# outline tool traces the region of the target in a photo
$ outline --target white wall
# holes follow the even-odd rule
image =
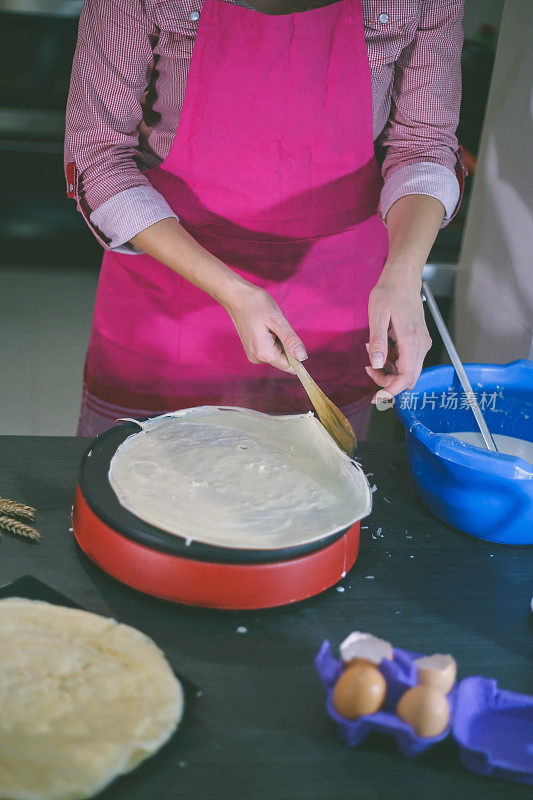
[[[97,282],[97,270],[64,269],[43,267],[16,267],[2,266],[0,270],[1,301],[0,307],[0,434],[24,434],[75,435],[80,398],[84,356],[88,340]]]
[[[501,25],[496,59],[473,189],[463,241],[455,292],[455,332],[458,348],[464,360],[500,363],[533,356],[533,51],[531,47],[531,33],[533,29],[533,3],[522,0],[507,0]]]

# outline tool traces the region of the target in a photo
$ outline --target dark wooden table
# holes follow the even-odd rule
[[[120,779],[102,796],[109,800],[226,800],[381,800],[484,800],[532,797],[531,787],[480,777],[461,768],[454,742],[450,738],[414,762],[403,759],[390,739],[374,737],[357,749],[350,749],[339,740],[324,709],[322,690],[314,670],[313,657],[325,637],[336,645],[353,629],[369,631],[401,647],[427,653],[452,652],[458,661],[460,678],[474,673],[496,678],[503,688],[533,694],[533,627],[529,603],[533,592],[533,548],[503,546],[483,542],[451,530],[432,518],[416,500],[402,444],[361,444],[358,456],[378,487],[371,517],[364,522],[359,560],[343,582],[343,594],[334,588],[316,598],[294,606],[267,612],[217,612],[180,607],[145,597],[116,583],[98,570],[79,551],[69,530],[78,461],[87,443],[83,439],[51,437],[0,437],[0,494],[37,506],[42,542],[36,545],[5,535],[0,542],[0,584],[30,573],[94,612],[112,616],[145,632],[163,649],[172,665],[204,690],[181,731],[162,752],[131,774]],[[237,633],[238,626],[245,626],[248,633]]]

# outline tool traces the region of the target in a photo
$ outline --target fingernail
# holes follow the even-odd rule
[[[302,361],[308,358],[308,356],[304,346],[302,345],[298,345],[294,348],[293,353],[293,355],[300,361]]]
[[[385,358],[383,352],[375,351],[370,354],[372,366],[376,369],[379,369],[383,367],[385,362]]]
[[[365,347],[367,351],[368,353],[369,351],[369,343],[365,343]]]

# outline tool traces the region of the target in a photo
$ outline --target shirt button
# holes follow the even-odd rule
[[[387,24],[389,21],[389,15],[386,13],[381,13],[379,17],[379,22],[383,24]]]
[[[195,22],[199,20],[200,16],[200,13],[197,11],[192,11],[190,14],[190,20]]]

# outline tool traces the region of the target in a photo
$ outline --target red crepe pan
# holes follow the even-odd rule
[[[108,475],[111,460],[120,444],[129,436],[139,430],[137,425],[128,421],[111,429],[95,439],[87,449],[80,463],[78,485],[72,515],[72,525],[77,542],[85,554],[98,566],[120,582],[149,595],[189,605],[234,610],[268,608],[296,602],[318,594],[338,582],[353,565],[358,555],[360,522],[310,543],[273,550],[224,548],[195,541],[187,544],[185,539],[148,524],[121,506],[109,482]]]

